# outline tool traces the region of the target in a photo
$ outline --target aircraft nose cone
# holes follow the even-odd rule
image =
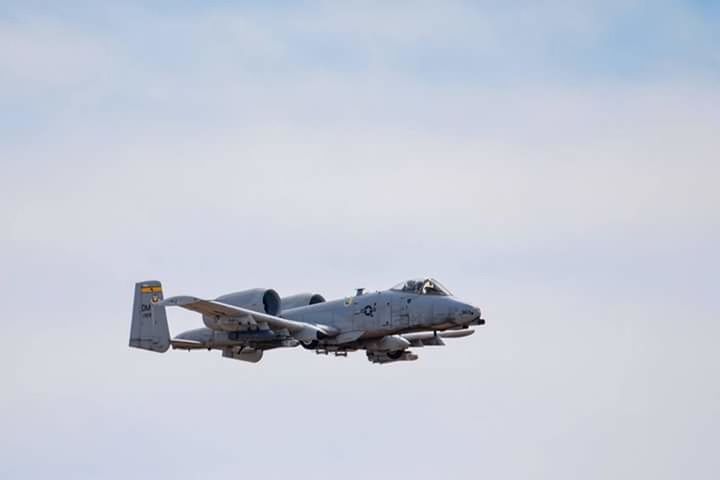
[[[481,325],[485,323],[484,322],[481,317],[481,311],[478,307],[468,304],[460,304],[455,316],[456,316],[457,322],[461,324],[467,325],[472,323],[476,323]]]

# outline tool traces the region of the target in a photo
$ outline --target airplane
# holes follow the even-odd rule
[[[223,357],[254,363],[260,362],[266,350],[301,346],[320,354],[347,357],[349,351],[365,350],[369,361],[376,364],[418,360],[418,356],[408,348],[445,345],[444,339],[467,337],[475,332],[470,327],[486,324],[479,308],[456,298],[439,282],[431,278],[420,278],[403,282],[387,290],[368,293],[360,287],[353,296],[327,302],[321,294],[304,293],[281,298],[275,290],[259,288],[222,295],[211,301],[191,296],[176,296],[164,299],[161,282],[154,280],[139,282],[135,286],[129,346],[160,353],[166,352],[169,348],[185,350],[220,350]],[[172,306],[184,308],[201,314],[205,327],[183,332],[171,339],[165,309]]]

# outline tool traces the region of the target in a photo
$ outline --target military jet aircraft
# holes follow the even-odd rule
[[[470,327],[485,324],[479,308],[456,298],[435,279],[426,278],[405,281],[388,290],[369,293],[360,288],[352,296],[328,302],[321,294],[304,293],[282,298],[272,289],[253,289],[220,296],[211,301],[190,296],[177,296],[164,299],[160,281],[146,281],[136,283],[129,346],[162,353],[170,348],[187,350],[206,349],[221,349],[223,357],[255,363],[261,360],[265,351],[277,348],[301,346],[320,354],[344,356],[353,351],[365,350],[369,361],[378,364],[415,360],[419,358],[408,348],[445,345],[443,339],[464,337],[475,333]],[[171,339],[165,309],[170,306],[181,307],[201,314],[205,327],[184,332]]]

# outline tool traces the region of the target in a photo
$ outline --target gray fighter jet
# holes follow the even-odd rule
[[[255,363],[261,361],[264,351],[277,348],[301,346],[321,354],[343,356],[360,349],[365,350],[369,361],[382,364],[391,362],[416,360],[417,356],[408,348],[445,345],[443,339],[464,337],[474,333],[470,326],[485,325],[479,308],[456,298],[436,280],[429,278],[405,281],[388,290],[369,293],[359,288],[355,294],[343,299],[328,301],[321,295],[308,293],[281,298],[274,289],[255,289],[223,295],[213,300],[206,300],[190,296],[177,296],[164,299],[161,283],[155,280],[136,283],[129,346],[162,353],[171,348],[184,350],[213,349],[221,350],[223,357]],[[206,327],[192,330],[170,337],[166,313],[167,306],[181,307],[201,314]]]

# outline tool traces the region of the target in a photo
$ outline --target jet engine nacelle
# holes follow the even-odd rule
[[[276,316],[280,313],[281,305],[281,298],[275,290],[258,288],[249,290],[232,293],[220,296],[215,300],[222,303]],[[230,332],[245,330],[248,328],[248,319],[244,317],[237,318],[225,317],[218,317],[207,315],[203,315],[203,320],[206,326],[211,329]]]
[[[315,293],[316,294],[308,293],[302,293],[282,298],[281,301],[281,310],[284,311],[296,308],[303,307],[320,303],[324,303],[326,300],[322,295]]]
[[[269,314],[275,316],[279,314],[281,307],[281,298],[275,290],[271,289],[266,289],[259,288],[227,294],[216,298],[216,301],[227,304],[244,308],[255,311]]]

